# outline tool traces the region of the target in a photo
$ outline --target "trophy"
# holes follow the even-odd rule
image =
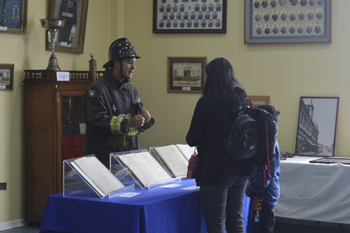
[[[56,57],[54,53],[55,48],[55,44],[57,41],[57,34],[58,30],[64,27],[65,23],[65,19],[40,19],[42,27],[48,30],[48,40],[52,45],[52,52],[51,57],[50,57],[48,66],[46,70],[50,70],[59,71],[60,69],[59,65],[58,67],[58,62]]]

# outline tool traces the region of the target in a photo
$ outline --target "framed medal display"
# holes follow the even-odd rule
[[[244,38],[245,44],[274,43],[327,43],[331,42],[331,0],[245,0],[245,29]]]
[[[49,19],[65,19],[65,23],[64,27],[58,30],[57,37],[57,41],[55,44],[55,51],[71,53],[82,54],[84,50],[84,45],[86,25],[87,18],[88,0],[49,0]],[[46,39],[46,50],[52,50],[52,44]]]
[[[227,0],[153,0],[153,33],[226,33]]]
[[[26,32],[27,26],[27,18],[28,0],[0,0],[0,33],[23,34],[27,33]]]

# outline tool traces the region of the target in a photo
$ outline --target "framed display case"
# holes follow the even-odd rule
[[[206,0],[202,1],[196,0],[170,0],[153,0],[153,32],[156,33],[226,33],[226,22],[227,4],[227,0]]]
[[[21,34],[25,34],[27,29],[27,18],[28,4],[28,0],[16,0],[18,1],[10,0],[0,0],[0,33]]]
[[[331,43],[331,0],[260,0],[245,0],[245,20],[244,18],[245,29],[244,38],[245,44],[289,43]]]
[[[23,81],[24,85],[25,119],[25,148],[26,210],[25,217],[27,221],[34,222],[41,222],[47,200],[50,195],[62,192],[62,163],[66,159],[83,156],[85,136],[85,131],[83,101],[83,96],[86,90],[93,81],[89,77],[89,71],[68,71],[70,77],[69,81],[57,81],[56,71],[38,70],[25,70],[26,75]],[[98,72],[100,76],[103,72]]]
[[[87,19],[88,5],[88,0],[78,0],[74,1],[64,0],[49,0],[49,10],[48,14],[50,19],[65,19],[65,25],[62,29],[58,30],[58,39],[55,45],[55,51],[62,52],[70,53],[83,54],[84,50],[84,46],[86,26]],[[46,39],[46,50],[52,51],[52,44]]]

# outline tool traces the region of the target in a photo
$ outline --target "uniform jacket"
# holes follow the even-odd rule
[[[102,77],[95,81],[86,92],[84,97],[85,101],[84,105],[86,126],[85,155],[93,154],[103,162],[109,168],[109,154],[112,152],[126,151],[139,149],[138,134],[151,127],[154,123],[153,117],[150,122],[139,128],[128,128],[128,120],[135,115],[139,115],[143,109],[142,103],[139,101],[139,97],[136,88],[127,81],[122,82],[116,79],[112,74],[110,69],[107,69]],[[122,145],[125,139],[125,145]]]
[[[249,192],[251,197],[255,196],[259,197],[263,197],[263,201],[270,205],[276,205],[277,202],[280,196],[280,189],[278,180],[280,175],[280,152],[278,143],[277,141],[275,150],[276,154],[270,162],[270,170],[271,178],[269,177],[267,168],[265,171],[266,179],[266,187],[263,187],[264,181],[264,170],[260,167],[254,166],[254,171],[253,176],[250,180],[250,183],[248,187]]]

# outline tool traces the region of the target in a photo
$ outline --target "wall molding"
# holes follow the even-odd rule
[[[8,222],[0,223],[0,231],[10,229],[17,227],[20,227],[25,225],[28,223],[24,220],[26,219],[20,219],[16,220]]]

